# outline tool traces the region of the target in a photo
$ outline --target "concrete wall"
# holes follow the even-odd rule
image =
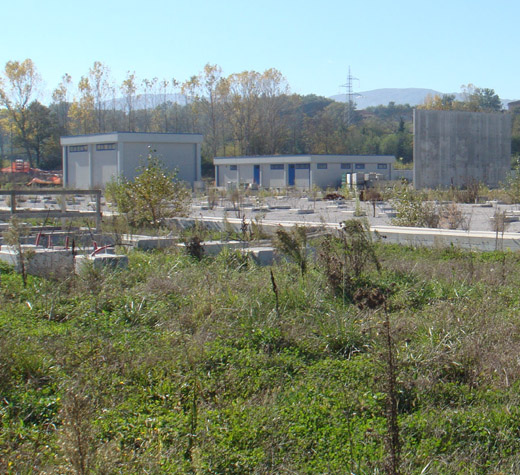
[[[114,177],[118,175],[118,155],[117,150],[107,150],[97,151],[93,146],[93,187],[97,188],[102,186],[108,182]]]
[[[149,146],[155,151],[155,155],[161,160],[166,169],[171,170],[177,169],[178,173],[177,178],[192,184],[197,179],[196,166],[196,148],[195,144],[184,144],[178,143],[170,144],[162,143],[156,144],[144,142],[142,143],[124,143],[124,157],[121,172],[127,179],[133,179],[136,177],[138,168],[146,163],[146,158],[149,152]]]
[[[79,188],[90,188],[90,167],[89,152],[72,152],[68,151],[68,164],[66,173],[67,175],[65,184],[72,186]]]
[[[391,180],[400,180],[404,179],[411,183],[413,180],[413,170],[411,169],[392,169],[391,176]]]
[[[511,116],[507,113],[484,113],[453,111],[414,110],[414,172],[413,181],[416,188],[430,188],[455,186],[461,187],[475,180],[482,182],[491,187],[496,187],[504,181],[510,168],[511,148]]]
[[[261,186],[268,188],[282,188],[286,186],[287,182],[287,165],[284,164],[284,169],[271,169],[270,164],[261,164]]]
[[[241,184],[253,184],[254,182],[254,165],[242,165],[237,168],[239,169],[240,181]]]
[[[227,165],[222,165],[218,167],[218,181],[217,186],[227,186],[228,183],[232,183],[237,184],[238,182],[238,170],[231,170],[231,166]]]
[[[342,174],[355,172],[364,173],[375,172],[382,175],[387,179],[391,179],[392,173],[392,166],[388,163],[386,169],[379,169],[377,163],[365,164],[364,169],[355,170],[355,162],[353,162],[350,169],[342,169],[340,163],[327,163],[327,169],[319,168],[317,163],[305,164],[310,165],[310,169],[300,168],[295,168],[295,186],[301,188],[309,188],[309,183],[315,185],[324,189],[329,187],[334,188],[341,187]],[[238,164],[236,170],[231,170],[230,165],[217,165],[218,170],[217,173],[218,181],[217,186],[226,186],[230,183],[237,184],[239,179],[240,184],[252,184],[254,181],[254,165],[246,164]],[[260,164],[260,186],[267,188],[281,188],[287,186],[288,182],[288,171],[289,165],[284,163],[284,169],[271,169],[271,164]]]
[[[313,183],[319,187],[325,189],[329,187],[334,188],[340,187],[343,174],[357,172],[366,173],[370,173],[374,172],[383,175],[387,179],[391,179],[391,174],[392,168],[391,164],[381,164],[386,166],[386,168],[379,168],[377,163],[365,163],[364,169],[355,169],[356,162],[352,161],[350,169],[342,169],[340,163],[327,163],[327,169],[319,169],[317,163],[312,164],[312,173]]]
[[[84,188],[99,187],[104,185],[115,175],[121,174],[130,179],[135,178],[138,168],[146,162],[146,158],[151,148],[169,170],[178,170],[178,178],[193,185],[201,179],[201,151],[202,135],[196,134],[171,134],[114,132],[112,133],[65,137],[60,139],[63,150],[63,159],[64,181],[65,186]],[[79,152],[73,150],[83,150]]]
[[[299,164],[295,164],[295,175],[294,186],[297,188],[310,188],[311,184],[310,177],[310,165],[312,164],[301,164],[309,167],[309,168],[298,168]]]

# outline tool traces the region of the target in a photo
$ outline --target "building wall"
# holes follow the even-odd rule
[[[115,176],[122,175],[129,179],[135,178],[139,167],[145,164],[150,147],[163,163],[166,169],[172,170],[178,170],[178,178],[193,185],[200,179],[201,160],[200,155],[202,136],[198,134],[170,134],[114,132],[112,133],[66,137],[62,137],[64,181],[65,186],[86,188],[103,186]]]
[[[238,170],[232,170],[230,165],[222,165],[217,168],[219,168],[218,174],[219,180],[218,186],[226,186],[230,183],[238,183]]]
[[[455,186],[459,188],[474,180],[482,182],[491,187],[496,187],[504,181],[510,168],[511,148],[511,115],[506,113],[483,113],[455,111],[414,110],[414,184],[416,188],[430,188]]]
[[[298,188],[308,188],[311,186],[310,179],[310,164],[304,163],[306,164],[295,164],[295,179],[294,186]],[[307,168],[298,168],[298,165],[303,165]]]
[[[109,150],[97,151],[93,146],[93,168],[92,173],[93,187],[97,188],[102,186],[118,175],[117,158],[117,150]]]
[[[82,152],[72,152],[68,151],[68,163],[66,183],[78,188],[90,188],[90,172],[89,153],[88,151]]]
[[[320,166],[325,166],[328,168],[319,168],[319,164],[313,163],[311,165],[313,184],[322,188],[332,187],[335,188],[341,186],[341,165],[338,163],[325,163]]]
[[[128,179],[134,179],[137,174],[138,168],[145,164],[150,148],[155,151],[154,153],[161,161],[165,168],[172,171],[176,169],[178,172],[177,179],[192,183],[197,180],[196,165],[197,167],[196,154],[196,145],[178,143],[168,144],[162,143],[156,144],[147,142],[137,143],[124,142],[124,149],[121,173]]]
[[[239,173],[240,183],[243,184],[250,184],[254,183],[254,165],[241,165],[238,167]]]
[[[283,164],[283,169],[272,169],[270,164],[261,164],[261,186],[268,188],[283,188],[287,186],[287,165]]]
[[[363,173],[376,172],[391,180],[392,168],[391,163],[381,163],[385,168],[379,168],[379,163],[367,163],[353,157],[348,169],[343,168],[341,163],[326,161],[326,157],[322,157],[319,162],[305,163],[262,163],[262,157],[256,163],[236,164],[237,170],[231,170],[231,165],[216,165],[217,186],[226,186],[230,183],[238,184],[238,178],[241,184],[254,184],[254,164],[260,165],[260,186],[267,188],[281,188],[289,186],[290,165],[294,165],[294,186],[300,188],[308,188],[314,184],[324,189],[328,187],[335,188],[340,188],[343,174],[356,172]],[[356,168],[356,164],[362,164],[363,168]],[[327,168],[323,168],[318,164],[325,164]]]

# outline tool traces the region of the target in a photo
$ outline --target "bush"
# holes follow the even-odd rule
[[[120,177],[107,184],[106,189],[107,199],[115,203],[118,211],[126,217],[131,226],[147,226],[158,227],[162,225],[165,218],[177,215],[185,215],[190,203],[190,193],[182,183],[176,180],[176,173],[167,171],[159,159],[149,152],[146,164],[138,169],[138,176],[132,181]]]
[[[404,186],[395,190],[394,205],[396,212],[396,217],[392,220],[393,224],[400,226],[422,227],[435,228],[439,227],[440,218],[439,211],[434,203],[426,201],[427,196],[423,193],[414,190],[408,186]]]

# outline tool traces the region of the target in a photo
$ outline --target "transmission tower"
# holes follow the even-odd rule
[[[345,117],[345,123],[348,128],[353,123],[355,106],[354,97],[358,95],[353,93],[353,81],[359,81],[359,79],[352,76],[351,73],[350,67],[349,65],[347,80],[346,84],[339,86],[346,89],[346,94]]]

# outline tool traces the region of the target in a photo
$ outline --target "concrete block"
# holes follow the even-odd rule
[[[169,236],[154,236],[132,235],[122,235],[121,240],[122,244],[131,246],[141,250],[164,249],[176,245],[178,241],[177,239]]]
[[[21,249],[25,256],[25,264],[27,273],[33,275],[43,277],[63,277],[72,273],[74,262],[71,250],[63,249],[49,249],[29,244],[24,244]],[[13,266],[17,272],[21,272],[21,265],[18,250],[12,246],[3,246],[0,250],[0,260]]]
[[[81,255],[75,256],[74,268],[76,273],[80,273],[86,265],[92,265],[96,269],[103,269],[107,268],[112,269],[126,269],[128,266],[128,256],[124,255],[108,254],[101,253],[93,256],[89,255]]]
[[[208,241],[206,242],[202,242],[201,244],[204,250],[204,255],[209,256],[216,255],[220,253],[224,248],[233,249],[243,249],[248,243],[241,241]],[[182,249],[186,248],[185,243],[178,243],[177,246]]]
[[[253,247],[247,248],[242,250],[243,254],[250,255],[253,259],[258,265],[263,266],[271,265],[275,259],[275,252],[274,248],[270,247]]]

